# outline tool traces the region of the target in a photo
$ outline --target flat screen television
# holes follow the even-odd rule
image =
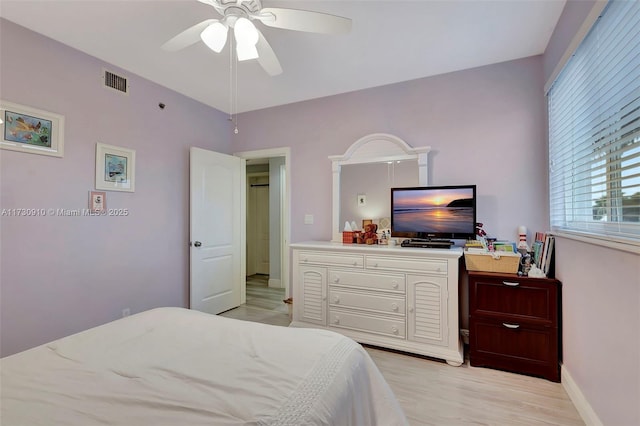
[[[432,186],[397,188],[391,188],[391,236],[418,239],[475,239],[476,211],[476,185],[458,185],[456,186]]]

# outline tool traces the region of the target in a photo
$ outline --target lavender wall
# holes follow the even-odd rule
[[[589,404],[604,425],[640,425],[640,332],[640,256],[563,238],[557,238],[556,275],[563,283],[563,368],[569,373],[584,395]]]
[[[130,308],[132,313],[159,306],[186,306],[188,302],[188,152],[190,145],[230,153],[230,133],[226,117],[218,111],[130,74],[131,95],[125,96],[101,87],[102,68],[122,72],[107,64],[2,19],[0,29],[2,59],[0,63],[0,85],[2,99],[62,114],[66,120],[64,159],[2,150],[0,154],[0,207],[4,209],[23,208],[81,209],[87,207],[89,190],[94,189],[95,146],[99,142],[136,149],[136,193],[107,192],[107,208],[129,208],[128,217],[0,217],[1,255],[0,273],[1,287],[0,342],[2,356],[118,318],[124,308]],[[158,108],[158,102],[166,103],[165,111]]]
[[[478,218],[493,237],[515,240],[519,224],[527,226],[530,233],[548,228],[546,162],[546,139],[541,57],[537,56],[484,67],[243,114],[239,134],[232,137],[238,152],[284,146],[291,146],[291,242],[310,240],[330,240],[332,236],[331,209],[332,179],[330,155],[342,154],[358,139],[372,133],[388,133],[400,137],[412,146],[432,146],[429,156],[430,183],[434,185],[477,184]],[[468,304],[464,279],[461,285],[461,326],[468,327]],[[305,214],[314,215],[314,225],[304,225]]]
[[[542,62],[539,56],[464,71],[242,114],[240,133],[233,138],[238,151],[284,146],[291,146],[291,180],[292,184],[291,241],[296,242],[312,239],[331,240],[331,164],[327,157],[342,153],[359,138],[372,133],[390,133],[403,139],[412,146],[431,146],[429,165],[430,182],[435,185],[474,183],[478,185],[478,218],[493,235],[514,240],[519,225],[524,224],[531,230],[547,229],[546,204],[544,101],[542,94]],[[314,214],[314,225],[304,225],[304,214]]]
[[[584,395],[587,404],[604,425],[636,425],[640,422],[640,332],[640,256],[582,242],[561,238],[557,238],[556,276],[563,282],[563,369],[569,374]],[[572,1],[567,3],[544,56],[545,78],[548,78],[594,5],[594,1]]]

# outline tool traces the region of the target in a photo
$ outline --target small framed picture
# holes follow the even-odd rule
[[[8,150],[59,157],[63,157],[64,151],[64,116],[59,114],[38,109],[6,101],[0,99],[0,129],[1,133],[0,148]]]
[[[97,143],[96,150],[96,177],[95,188],[101,190],[135,192],[135,150],[99,143]]]
[[[359,207],[362,206],[366,206],[366,194],[358,194],[357,197],[357,204]]]
[[[95,213],[99,213],[106,210],[106,192],[98,191],[89,191],[89,210]]]

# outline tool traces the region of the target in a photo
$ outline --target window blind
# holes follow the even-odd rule
[[[567,231],[640,246],[640,1],[611,0],[555,81],[548,92],[549,134],[549,147],[550,223],[553,231]]]

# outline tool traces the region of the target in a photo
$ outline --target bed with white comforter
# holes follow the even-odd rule
[[[76,425],[340,425],[387,426],[408,424],[404,415],[388,385],[375,365],[360,345],[341,335],[329,331],[280,327],[225,318],[180,308],[158,308],[116,321],[4,358],[0,360],[1,386],[0,422],[3,426]]]

